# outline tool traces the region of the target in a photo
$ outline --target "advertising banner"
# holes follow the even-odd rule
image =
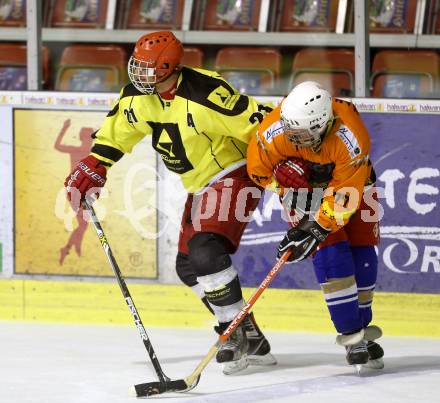
[[[0,106],[0,200],[0,277],[8,277],[12,274],[13,258],[13,174],[13,166],[12,157],[13,153],[12,118],[12,108],[8,106]]]
[[[14,112],[15,158],[15,273],[87,276],[111,276],[112,272],[92,227],[87,222],[87,215],[81,210],[75,213],[65,199],[64,180],[78,161],[88,155],[92,142],[91,134],[99,128],[105,115],[104,112],[31,110],[16,110]],[[157,278],[156,249],[156,158],[147,138],[146,139],[137,146],[132,154],[126,156],[110,171],[104,192],[95,204],[95,208],[123,273],[126,277]]]
[[[378,186],[382,187],[384,193],[381,203],[385,213],[381,223],[381,243],[379,249],[380,254],[379,289],[390,291],[440,293],[440,201],[439,197],[440,185],[440,152],[438,146],[438,138],[440,123],[440,117],[429,115],[392,115],[371,114],[363,116],[372,136],[372,159],[375,166],[378,179]]]
[[[383,215],[381,222],[381,242],[378,248],[379,260],[379,270],[377,290],[388,291],[426,293],[440,293],[440,153],[438,145],[439,138],[440,116],[433,115],[364,113],[363,117],[372,139],[372,147],[371,158],[377,174],[377,185],[381,188]],[[283,220],[277,195],[266,193],[265,200],[261,202],[243,237],[241,246],[234,257],[234,263],[240,273],[241,284],[248,286],[257,286],[274,264],[277,247],[288,228],[287,223]],[[319,287],[315,278],[311,258],[299,263],[285,266],[273,283],[273,287],[304,289],[315,289]]]

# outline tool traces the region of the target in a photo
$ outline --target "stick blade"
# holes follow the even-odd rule
[[[130,395],[136,397],[146,397],[165,393],[178,392],[186,392],[194,388],[199,382],[200,377],[199,375],[194,383],[190,385],[187,384],[184,379],[174,380],[170,380],[163,383],[159,382],[151,382],[139,384],[135,385],[129,389]]]

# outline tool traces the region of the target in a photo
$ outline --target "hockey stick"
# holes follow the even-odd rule
[[[224,344],[232,333],[238,326],[263,292],[271,283],[283,266],[291,254],[290,250],[287,250],[280,258],[275,265],[266,276],[257,289],[226,329],[219,337],[215,344],[211,348],[192,373],[188,376],[186,378],[174,381],[175,382],[186,386],[186,391],[193,389],[198,383],[201,373],[218,351],[222,344]],[[136,384],[131,392],[134,396],[141,397],[150,396],[154,394],[158,394],[170,391],[169,390],[159,391],[155,390],[152,394],[153,383]]]
[[[165,375],[161,367],[155,352],[153,348],[132,298],[124,279],[110,247],[101,225],[91,204],[87,200],[83,200],[83,206],[90,215],[91,220],[94,226],[101,244],[116,278],[125,300],[132,315],[135,323],[160,382],[153,382],[147,383],[148,387],[144,388],[146,395],[152,395],[167,392],[181,392],[190,390],[197,385],[199,379],[195,379],[190,388],[183,380],[172,380]]]

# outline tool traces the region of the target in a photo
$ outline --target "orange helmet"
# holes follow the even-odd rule
[[[150,94],[154,93],[156,83],[160,82],[169,77],[172,73],[180,68],[179,65],[183,56],[183,47],[181,42],[169,31],[160,31],[144,35],[137,41],[133,52],[128,63],[128,74],[131,81],[136,88],[141,92],[146,94]]]

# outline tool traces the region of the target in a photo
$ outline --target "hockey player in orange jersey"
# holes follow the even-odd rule
[[[262,122],[256,135],[251,141],[248,148],[248,174],[260,186],[278,189],[284,207],[294,212],[296,221],[288,231],[278,248],[278,257],[289,248],[292,252],[290,261],[297,262],[312,255],[315,273],[323,291],[333,324],[338,332],[337,342],[345,347],[347,362],[360,370],[362,365],[377,368],[383,368],[383,349],[374,340],[381,336],[381,328],[369,325],[372,318],[372,302],[377,274],[377,258],[374,247],[379,242],[378,211],[377,195],[374,188],[375,174],[369,158],[370,148],[369,135],[354,104],[330,96],[329,92],[316,83],[308,81],[297,85],[285,99]]]

